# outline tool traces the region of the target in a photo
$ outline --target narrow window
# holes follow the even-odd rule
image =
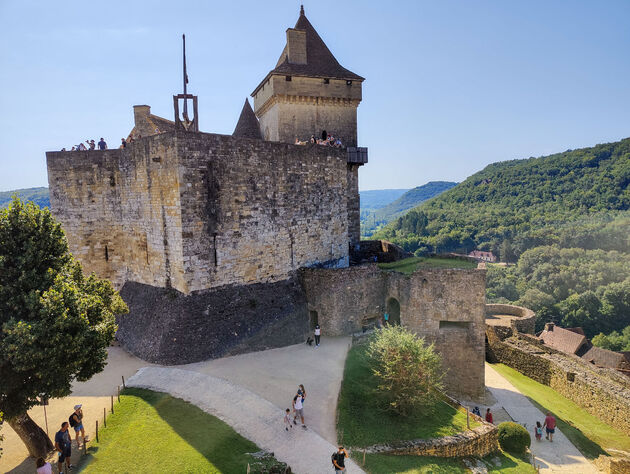
[[[292,81],[292,76],[285,76],[285,80],[288,81]]]
[[[108,247],[106,244],[105,249],[105,260],[108,261],[109,261],[109,258]]]
[[[346,85],[351,86],[352,84],[352,80],[347,80],[346,83]]]
[[[324,84],[329,84],[329,79],[327,78],[324,79]]]
[[[219,266],[218,265],[217,243],[217,233],[213,234],[214,242],[214,257],[215,267]]]

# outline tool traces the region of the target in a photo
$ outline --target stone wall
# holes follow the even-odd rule
[[[316,316],[324,335],[341,335],[359,331],[376,323],[387,309],[392,317],[391,308],[398,304],[400,309],[400,323],[435,345],[436,349],[442,356],[444,366],[448,369],[444,381],[449,392],[458,396],[477,397],[483,394],[484,386],[484,328],[485,272],[478,270],[448,269],[420,269],[409,275],[381,270],[373,263],[336,270],[320,269],[302,269],[301,277],[312,317]]]
[[[377,445],[365,448],[366,452],[383,454],[446,457],[467,457],[471,456],[480,457],[499,451],[498,436],[498,430],[496,426],[484,422],[481,426],[455,435],[423,440],[412,440],[383,445]]]
[[[130,313],[117,318],[118,327],[117,338],[127,350],[146,361],[163,364],[183,364],[240,353],[262,350],[303,342],[309,330],[307,305],[304,293],[294,277],[283,281],[265,284],[235,285],[201,291],[188,295],[175,290],[128,282],[122,288],[121,295],[129,307]]]
[[[504,328],[487,326],[486,331],[488,343],[487,355],[490,362],[500,362],[541,383],[547,385],[574,402],[596,417],[630,436],[630,379],[612,369],[598,368],[576,356],[568,355],[545,346],[534,336],[523,334],[512,335],[506,333]]]
[[[184,293],[227,285],[282,281],[300,266],[344,267],[348,265],[350,240],[357,232],[358,186],[356,166],[348,170],[346,150],[317,146],[299,146],[212,134],[171,132],[139,139],[123,150],[47,153],[52,212],[66,231],[71,250],[88,271],[112,280],[119,288],[128,280],[160,287],[172,287]]]
[[[516,316],[516,318],[511,320],[510,324],[513,330],[520,333],[533,334],[535,333],[535,322],[536,316],[534,312],[527,308],[514,305],[504,304],[486,304],[486,315],[509,315]]]

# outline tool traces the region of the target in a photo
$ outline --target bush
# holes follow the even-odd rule
[[[443,387],[442,380],[444,373],[441,367],[441,356],[434,351],[433,345],[426,346],[424,340],[400,326],[389,326],[376,332],[370,340],[367,351],[372,371],[379,381],[376,391],[384,409],[400,414],[405,415],[413,410],[423,407],[432,407],[439,398]]]
[[[498,425],[498,438],[501,448],[505,451],[515,454],[523,454],[530,445],[531,443],[531,438],[529,433],[522,425],[512,422],[504,422]]]

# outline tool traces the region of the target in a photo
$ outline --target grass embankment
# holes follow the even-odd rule
[[[401,417],[383,412],[376,406],[373,391],[377,383],[369,368],[365,345],[357,345],[350,349],[346,362],[343,382],[339,398],[337,431],[341,442],[345,445],[357,448],[400,440],[421,439],[446,436],[466,430],[466,415],[445,403],[440,403],[432,414],[417,414],[407,417]],[[462,473],[469,472],[461,458],[442,458],[411,456],[401,456],[378,454],[368,454],[363,468],[370,473],[389,473],[398,472],[407,474],[426,473]],[[503,453],[498,453],[482,459],[490,472],[499,472],[511,474],[522,473],[533,473],[534,469],[528,461]],[[362,452],[358,449],[353,449],[352,457],[361,465],[363,460]],[[471,427],[480,426],[475,422],[471,422]]]
[[[246,472],[248,462],[252,462],[253,458],[245,454],[260,451],[256,445],[238,434],[228,425],[191,404],[166,394],[140,389],[126,389],[122,395],[120,403],[115,406],[115,413],[107,417],[107,427],[99,430],[99,442],[90,443],[88,454],[81,462],[82,473],[151,472],[222,473]]]
[[[594,459],[602,454],[606,454],[607,449],[621,450],[630,452],[630,437],[608,425],[579,406],[551,388],[536,381],[503,364],[493,364],[492,367],[509,381],[538,408],[544,413],[551,411],[556,418],[558,427],[580,451],[587,459]]]
[[[411,274],[416,270],[422,268],[451,268],[472,269],[477,268],[477,263],[461,259],[437,257],[412,257],[405,259],[394,262],[377,264],[380,269],[399,272],[407,274]]]

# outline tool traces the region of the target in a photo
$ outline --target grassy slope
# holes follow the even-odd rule
[[[465,260],[445,258],[435,257],[411,257],[409,258],[390,263],[385,263],[379,264],[379,268],[386,270],[395,271],[407,274],[412,274],[417,268],[454,268],[473,269],[477,267],[477,263]]]
[[[121,397],[121,402],[116,406],[115,413],[107,418],[107,427],[99,431],[100,443],[92,442],[82,465],[84,473],[144,472],[159,472],[220,473],[245,472],[251,457],[244,454],[260,450],[255,444],[240,436],[228,425],[188,403],[165,394],[139,389],[127,389]]]
[[[457,433],[466,429],[466,415],[444,403],[440,403],[433,414],[417,414],[407,417],[401,417],[381,412],[375,404],[373,391],[377,383],[370,370],[365,353],[365,346],[358,345],[351,348],[346,361],[344,376],[338,407],[338,436],[341,442],[349,446],[368,446],[374,444],[399,440],[422,439],[445,436]]]
[[[595,417],[582,408],[547,386],[539,383],[502,364],[496,364],[492,366],[520,391],[530,399],[543,413],[550,411],[556,416],[559,428],[583,454],[588,459],[595,459],[601,454],[605,454],[605,449],[614,449],[630,451],[630,438]]]

